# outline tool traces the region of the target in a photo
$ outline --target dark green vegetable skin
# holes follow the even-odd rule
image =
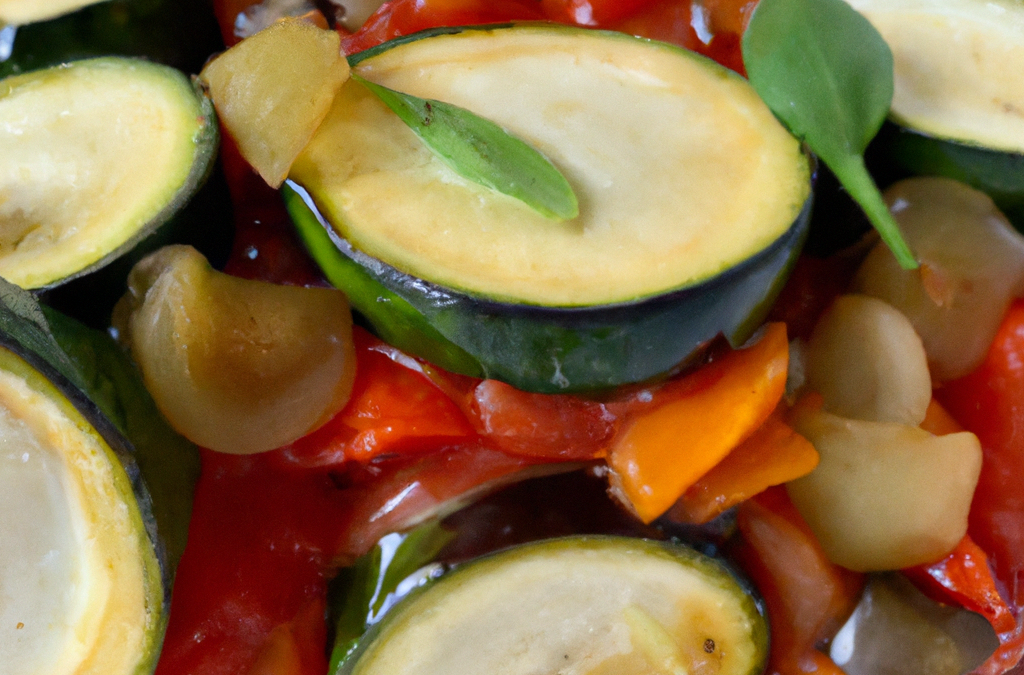
[[[911,175],[945,176],[963,182],[988,194],[1019,231],[1024,232],[1024,154],[1010,153],[933,137],[893,124],[887,124],[874,142],[882,149],[881,155],[889,162],[894,162]]]
[[[18,27],[14,33],[13,48],[8,58],[0,62],[0,78],[65,62],[89,57],[114,55],[142,57],[192,73],[198,72],[209,55],[223,50],[218,27],[206,0],[109,0],[51,20]]]
[[[137,672],[150,672],[155,668],[167,623],[174,573],[184,545],[194,479],[198,471],[198,450],[167,427],[161,418],[148,418],[148,411],[156,409],[130,364],[107,335],[90,330],[70,319],[38,305],[30,293],[0,279],[0,346],[16,355],[55,387],[102,438],[116,456],[126,475],[159,568],[161,588],[150,590],[162,599],[162,608],[139,656]],[[174,450],[183,451],[165,477],[142,469],[143,463],[154,469],[157,454]],[[146,482],[149,478],[160,484],[158,500],[152,498]],[[169,540],[164,540],[158,528],[163,525],[173,534]],[[168,518],[183,518],[186,525],[176,527]],[[120,359],[112,376],[105,371]],[[72,356],[65,352],[64,345],[73,346]],[[169,490],[181,490],[172,498]]]
[[[285,203],[303,241],[332,284],[346,292],[352,305],[386,342],[455,373],[501,380],[523,390],[548,393],[596,391],[648,380],[673,371],[721,333],[734,345],[742,344],[763,321],[796,260],[806,236],[811,205],[810,198],[790,229],[765,250],[706,282],[635,302],[585,308],[566,308],[504,303],[447,289],[414,277],[354,249],[329,226],[302,187],[289,183],[283,190]]]

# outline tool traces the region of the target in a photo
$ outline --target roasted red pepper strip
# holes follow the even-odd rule
[[[925,593],[934,600],[945,604],[959,606],[983,616],[993,627],[999,638],[1001,645],[994,655],[973,672],[979,675],[999,675],[1006,672],[1019,661],[1024,650],[1024,635],[1020,631],[1009,607],[996,588],[985,553],[967,536],[960,543],[957,548],[943,559],[930,565],[907,569],[903,572]]]
[[[739,506],[737,522],[742,538],[733,550],[737,561],[756,584],[766,603],[772,632],[771,648],[767,673],[771,675],[796,675],[801,673],[838,674],[843,673],[826,655],[815,648],[819,643],[832,637],[856,607],[864,582],[864,575],[846,570],[829,562],[818,542],[781,487],[774,487]]]
[[[1007,601],[1017,620],[1015,640],[1024,641],[1024,489],[1020,480],[1024,473],[1024,301],[1017,301],[1009,310],[982,365],[974,372],[962,379],[947,383],[935,393],[937,398],[960,424],[977,435],[983,447],[983,466],[970,513],[968,534],[988,556],[1000,592]],[[1024,653],[1024,644],[1017,651],[1018,660]]]

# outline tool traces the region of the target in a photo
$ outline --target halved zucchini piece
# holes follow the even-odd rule
[[[0,87],[0,276],[20,286],[35,289],[57,285],[104,266],[154,232],[185,204],[206,177],[216,152],[218,134],[212,106],[178,70],[134,59],[100,58],[7,78]]]
[[[895,159],[913,173],[949,176],[986,191],[1004,210],[1024,209],[1024,81],[1018,74],[1024,70],[1024,5],[1015,0],[848,0],[849,4],[866,16],[889,44],[894,56],[895,86],[891,117],[904,131],[890,135]]]
[[[762,671],[767,653],[767,627],[752,597],[725,569],[711,559],[682,546],[622,537],[574,537],[525,545],[466,564],[399,602],[360,642],[359,650],[340,667],[338,675],[491,674],[571,673],[575,675],[637,675],[649,673],[717,673],[721,675],[755,675]]]
[[[0,662],[6,675],[51,675],[55,673],[125,675],[147,672],[154,666],[166,621],[164,585],[158,554],[146,526],[151,525],[148,498],[126,453],[119,455],[106,440],[117,434],[81,393],[61,377],[17,354],[21,350],[4,334],[0,351],[0,430],[5,442],[0,457],[0,613]],[[101,434],[81,411],[85,411],[105,431]]]
[[[547,219],[518,201],[463,179],[430,152],[390,110],[357,81],[347,82],[311,143],[293,165],[290,209],[313,253],[332,280],[352,275],[338,268],[359,264],[376,283],[412,306],[436,332],[478,363],[480,372],[526,389],[544,391],[597,389],[652,378],[670,370],[719,333],[741,342],[760,321],[804,237],[810,178],[809,159],[743,79],[704,58],[677,48],[620,34],[538,25],[442,30],[393,41],[352,59],[354,71],[365,79],[408,94],[452,103],[499,124],[547,156],[568,179],[580,203],[580,217],[560,223]],[[381,333],[393,333],[391,313],[379,311],[378,290],[343,287]],[[317,217],[329,224],[338,247],[318,245]],[[402,348],[427,356],[412,338]],[[444,361],[437,364],[464,373],[460,363]]]

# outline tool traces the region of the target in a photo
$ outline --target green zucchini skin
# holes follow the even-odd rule
[[[1024,231],[1024,154],[1006,152],[930,136],[893,124],[887,124],[877,142],[885,147],[887,157],[912,175],[944,176],[963,182],[988,194],[1019,231]]]
[[[499,379],[522,390],[545,393],[600,391],[655,378],[675,370],[721,333],[735,346],[744,343],[761,324],[787,277],[807,236],[811,199],[786,233],[763,251],[706,282],[636,302],[585,308],[561,308],[498,302],[445,288],[411,276],[356,250],[332,230],[304,188],[289,182],[283,190],[286,206],[307,248],[332,282],[348,294],[352,306],[364,316],[377,333],[393,345],[455,373]]]
[[[749,640],[753,648],[754,657],[744,675],[758,675],[763,672],[769,649],[769,630],[762,606],[747,582],[736,576],[732,569],[716,559],[704,555],[689,547],[675,543],[611,535],[578,535],[537,541],[492,553],[457,566],[443,575],[431,577],[406,595],[360,638],[356,647],[336,666],[330,675],[358,675],[365,671],[365,662],[380,641],[387,641],[397,624],[398,630],[415,619],[416,612],[431,613],[430,595],[441,595],[449,588],[455,591],[474,575],[486,575],[509,562],[568,551],[581,551],[599,554],[620,549],[624,556],[623,560],[650,557],[672,562],[691,569],[707,584],[736,597],[742,612],[749,621]]]
[[[46,78],[71,68],[110,70],[124,69],[124,81],[130,82],[134,74],[165,83],[174,105],[190,120],[188,138],[180,138],[179,144],[187,143],[188,153],[182,156],[173,180],[169,176],[164,182],[164,194],[133,225],[132,232],[125,228],[125,238],[112,249],[99,249],[101,254],[75,261],[38,281],[32,290],[47,302],[99,329],[108,325],[111,308],[124,291],[127,274],[138,260],[160,247],[172,243],[189,243],[204,251],[214,262],[223,262],[230,248],[231,230],[231,208],[223,172],[218,170],[219,128],[212,102],[201,88],[176,69],[142,60],[117,57],[105,57],[74,62],[70,65],[34,72],[13,81],[38,77]],[[108,214],[109,226],[121,225],[119,211]],[[34,274],[29,264],[22,268]]]
[[[83,58],[114,55],[141,57],[192,73],[198,72],[209,55],[223,49],[219,31],[208,3],[203,0],[109,0],[61,17],[8,30],[14,37],[9,57],[0,61],[0,78]],[[8,38],[0,35],[0,43]]]
[[[15,373],[25,365],[32,373],[25,379],[38,391],[31,379],[39,378],[50,384],[102,439],[113,456],[113,485],[109,488],[139,512],[138,535],[147,558],[144,562],[147,612],[150,616],[143,644],[130,675],[151,674],[156,666],[167,625],[174,571],[184,542],[173,541],[174,559],[168,558],[168,548],[159,531],[154,504],[138,459],[138,450],[121,427],[133,426],[132,438],[141,440],[141,426],[149,423],[136,415],[145,408],[145,400],[137,401],[138,389],[125,387],[128,370],[108,376],[82,367],[87,359],[98,365],[111,356],[95,359],[94,350],[103,350],[110,337],[97,334],[37,304],[31,294],[0,278],[0,366]],[[131,426],[112,422],[113,406],[131,402],[124,414],[132,417]],[[69,356],[62,347],[76,342],[77,355]],[[165,438],[157,442],[170,449],[174,442]],[[143,387],[136,374],[137,388]]]

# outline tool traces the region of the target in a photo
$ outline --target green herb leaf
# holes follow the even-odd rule
[[[499,126],[464,109],[440,101],[424,99],[395,91],[353,75],[403,120],[436,155],[462,177],[519,200],[547,218],[565,220],[577,217],[579,212],[578,201],[568,181],[546,157]]]
[[[742,40],[743,59],[751,84],[774,113],[828,165],[853,198],[859,203],[903,268],[914,269],[918,265],[864,165],[863,152],[887,116],[893,93],[893,61],[891,51],[871,23],[842,0],[760,0]]]
[[[38,302],[31,293],[0,278],[0,330],[18,343],[25,349],[39,358],[83,392],[87,392],[85,377],[62,349],[52,334],[48,323]]]

